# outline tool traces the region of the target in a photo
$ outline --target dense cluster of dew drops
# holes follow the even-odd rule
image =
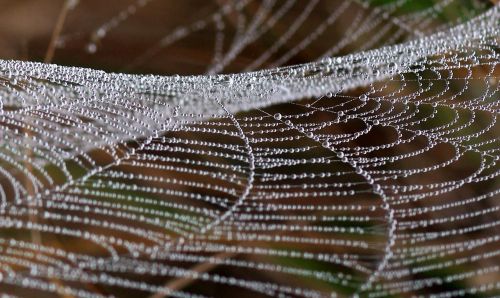
[[[206,75],[166,76],[114,74],[88,69],[18,61],[0,61],[0,291],[7,297],[323,297],[350,296],[391,297],[427,295],[442,297],[500,294],[500,154],[499,131],[499,6],[485,4],[481,12],[464,20],[435,26],[442,10],[458,1],[444,0],[420,10],[395,17],[393,12],[410,0],[399,0],[376,6],[364,1],[339,1],[328,17],[288,52],[277,52],[307,20],[318,1],[312,0],[275,43],[237,74],[219,74],[241,51],[278,23],[297,2],[263,0],[254,16],[240,14],[253,0],[229,2],[207,18],[177,28],[133,63],[138,63],[195,32],[215,25],[214,57]],[[284,67],[293,56],[313,43],[353,5],[370,12],[354,16],[343,37],[314,62]],[[99,40],[151,1],[140,0],[94,30],[86,50],[98,54]],[[223,47],[228,13],[239,15],[230,48]],[[336,57],[341,48],[363,38],[360,50],[351,54]],[[406,42],[396,44],[402,35],[409,36]],[[78,3],[71,1],[71,9],[78,9]],[[372,48],[383,39],[384,47]],[[270,67],[253,72],[264,64]]]

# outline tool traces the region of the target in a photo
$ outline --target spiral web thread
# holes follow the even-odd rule
[[[344,39],[358,39],[375,24],[400,28],[393,34],[412,33],[409,42],[364,51],[376,44],[394,44],[380,35],[364,42],[360,52],[332,59],[342,43],[332,46],[317,62],[229,75],[219,74],[243,49],[283,16],[295,2],[264,1],[252,20],[242,21],[229,51],[215,45],[213,63],[206,71],[214,75],[186,76],[137,76],[29,62],[0,61],[0,125],[2,141],[0,149],[0,290],[8,297],[29,297],[35,295],[74,297],[165,297],[199,297],[245,295],[281,297],[384,296],[434,295],[440,297],[500,294],[499,197],[499,80],[499,8],[495,5],[469,21],[430,33],[430,15],[454,1],[443,1],[426,10],[396,18],[391,16],[398,4],[375,8],[369,18],[355,18]],[[136,61],[147,59],[160,49],[214,21],[218,43],[222,43],[224,14],[243,9],[250,1],[224,6],[205,23],[186,26],[167,36]],[[98,29],[93,42],[103,37],[136,10],[130,8]],[[370,6],[363,2],[342,2],[326,21],[329,26],[352,5]],[[268,65],[279,66],[310,43],[305,40]],[[271,48],[249,64],[247,70],[258,68],[275,50]],[[316,2],[312,0],[296,23],[305,22]],[[137,1],[136,9],[150,1]]]

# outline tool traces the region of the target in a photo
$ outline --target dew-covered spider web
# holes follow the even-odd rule
[[[203,18],[179,25],[121,66],[127,71],[157,58],[176,43],[207,36],[201,43],[210,54],[197,75],[134,75],[32,62],[0,60],[0,293],[6,297],[391,297],[429,296],[440,297],[500,295],[500,127],[498,123],[500,86],[499,7],[487,1],[332,1],[323,18],[312,18],[322,1],[222,1]],[[97,55],[107,47],[106,38],[154,1],[136,1],[90,30],[84,48],[88,55]],[[57,40],[56,51],[61,52],[83,33],[63,32]],[[309,48],[315,56],[308,63],[292,64]],[[67,0],[66,7],[69,15],[85,4]],[[269,43],[264,43],[277,25],[283,31]],[[457,11],[455,19],[442,17]]]

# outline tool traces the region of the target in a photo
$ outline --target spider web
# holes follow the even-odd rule
[[[388,4],[342,1],[316,30],[283,53],[278,50],[304,25],[318,2],[308,2],[285,33],[241,70],[265,69],[233,74],[218,74],[292,10],[296,1],[263,1],[249,21],[244,13],[236,13],[236,31],[229,47],[224,44],[227,15],[242,11],[254,1],[240,1],[223,6],[206,19],[176,29],[131,62],[129,69],[152,58],[168,46],[214,24],[214,51],[206,75],[188,76],[132,75],[30,62],[0,61],[0,123],[2,142],[0,149],[0,290],[10,297],[54,296],[73,297],[180,297],[241,296],[304,297],[367,296],[371,297],[432,295],[439,297],[499,294],[499,188],[498,66],[499,6],[494,6],[465,22],[431,27],[440,12],[455,1],[442,1],[412,13],[398,13],[409,1],[398,1]],[[321,50],[316,62],[279,67],[308,47],[355,4],[367,11],[353,17],[353,23],[332,47]],[[154,1],[138,1],[96,29],[86,50],[96,54],[105,44],[105,37],[140,8]],[[347,44],[362,40],[355,53],[336,57]],[[62,35],[59,46],[71,39],[71,35]],[[78,9],[77,3],[67,1],[70,9]]]

